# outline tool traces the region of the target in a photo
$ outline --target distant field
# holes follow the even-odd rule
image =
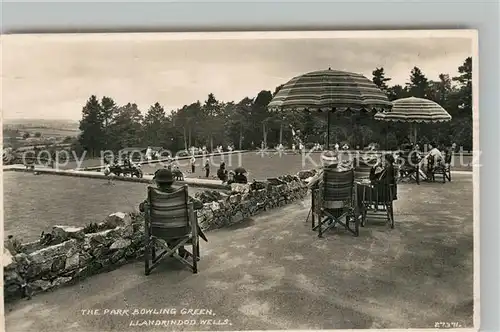
[[[47,137],[64,137],[68,136],[77,137],[80,132],[80,130],[76,129],[71,129],[49,128],[38,128],[34,127],[32,128],[28,128],[22,129],[32,134],[38,132],[42,134],[42,136]]]

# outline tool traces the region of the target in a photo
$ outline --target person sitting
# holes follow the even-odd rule
[[[249,183],[247,178],[244,174],[244,173],[239,172],[235,172],[235,176],[234,174],[233,179],[234,183],[245,184]]]
[[[418,149],[418,145],[413,145],[410,143],[406,143],[401,145],[401,151],[399,156],[402,164],[400,166],[400,176],[403,177],[411,176],[412,178],[416,178],[417,167],[421,165],[420,164],[422,159],[420,153]],[[418,169],[418,174],[420,179],[425,180],[427,177],[420,166]]]
[[[228,173],[227,184],[229,185],[236,182],[234,180],[234,175],[235,175],[234,171],[229,171]]]
[[[349,161],[345,162],[340,161],[336,154],[331,156],[323,155],[322,156],[323,167],[312,177],[308,184],[308,188],[317,188],[322,181],[323,177],[323,170],[326,168],[330,169],[334,169],[341,172],[351,169],[353,165]]]
[[[394,164],[395,160],[392,154],[386,154],[371,168],[370,175],[370,180],[373,184],[382,183],[391,184],[395,184],[395,173]]]
[[[220,165],[218,170],[217,171],[217,176],[221,181],[226,182],[228,179],[228,173],[226,169],[225,168],[225,162],[222,162]]]
[[[105,165],[103,171],[104,175],[107,176],[111,173],[111,167],[109,163],[105,163]]]
[[[433,156],[435,161],[442,160],[443,158],[443,156],[441,152],[437,147],[436,143],[432,142],[430,143],[429,144],[429,151],[426,157],[427,159],[429,156]]]
[[[175,180],[178,180],[183,181],[184,179],[184,175],[180,169],[179,165],[176,163],[172,163],[171,170],[171,171],[173,175]]]
[[[434,168],[437,164],[442,162],[444,158],[441,152],[437,147],[437,145],[433,142],[432,141],[429,145],[429,151],[425,158],[427,161],[427,173],[429,174],[433,172]]]
[[[371,182],[373,182],[380,178],[383,173],[384,169],[384,161],[383,163],[384,158],[378,158],[376,163],[371,167],[370,172],[369,178]]]
[[[177,186],[174,186],[174,181],[175,183],[173,172],[165,168],[156,171],[154,175],[153,180],[155,184],[159,190],[165,193],[170,193],[174,192],[179,189]],[[202,209],[203,205],[200,201],[195,199],[191,196],[189,196],[189,202],[193,202],[193,208],[196,210]],[[139,211],[145,213],[145,204],[147,204],[147,199],[139,204]],[[183,245],[182,247],[179,248],[179,255],[182,257],[186,257],[187,253]],[[198,224],[198,233],[203,240],[208,241],[205,235],[201,229]],[[173,245],[173,243],[168,243],[169,246]]]
[[[132,166],[131,160],[130,157],[126,156],[128,157],[125,157],[123,163],[124,167],[129,168]]]
[[[381,160],[377,164],[373,166],[370,172],[370,180],[373,185],[375,185],[375,188],[377,195],[379,201],[385,201],[397,199],[396,184],[395,170],[394,165],[395,160],[392,154],[385,154]],[[388,185],[393,186],[392,198],[389,197]]]

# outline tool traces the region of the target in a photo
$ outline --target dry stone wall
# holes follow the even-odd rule
[[[91,275],[115,269],[124,264],[142,257],[144,250],[144,219],[142,214],[127,214],[118,212],[108,216],[102,223],[90,224],[84,227],[54,226],[51,232],[43,233],[38,241],[23,244],[10,237],[6,242],[3,258],[4,278],[4,299],[8,301],[25,297],[29,298],[34,294],[52,289],[62,285],[76,282]],[[310,176],[311,172],[305,171],[293,176],[285,176],[263,182],[255,182],[247,185],[233,184],[231,193],[227,194],[215,191],[206,191],[196,195],[198,221],[202,229],[207,231],[235,224],[262,211],[275,208],[302,198],[307,194],[307,185],[302,181]]]

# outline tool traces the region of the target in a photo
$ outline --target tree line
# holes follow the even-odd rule
[[[214,94],[210,93],[204,102],[197,101],[178,109],[167,112],[161,104],[157,102],[150,106],[144,115],[135,103],[119,105],[110,97],[105,96],[99,99],[95,94],[90,97],[83,108],[77,147],[94,156],[98,156],[101,150],[111,150],[116,151],[128,147],[158,146],[175,152],[187,149],[192,146],[200,147],[205,146],[213,151],[214,146],[232,144],[238,149],[248,149],[259,146],[264,141],[269,147],[279,144],[290,145],[292,140],[292,128],[300,132],[302,140],[311,144],[325,142],[326,132],[326,117],[298,111],[280,112],[267,110],[267,106],[277,92],[281,89],[282,85],[275,88],[274,92],[267,90],[260,91],[255,98],[246,97],[238,102],[231,101],[227,102],[218,100]],[[386,93],[390,101],[411,96],[430,99],[444,107],[453,117],[449,123],[429,124],[420,124],[419,129],[419,143],[435,141],[445,144],[455,143],[465,149],[472,149],[472,60],[469,56],[458,68],[458,74],[455,78],[447,74],[440,74],[437,81],[430,80],[417,66],[411,70],[408,83],[404,85],[390,85],[391,78],[387,77],[383,68],[376,68],[372,73],[372,81]],[[372,114],[344,112],[331,115],[331,140],[340,144],[346,143],[353,147],[363,147],[373,142],[377,143],[386,148],[395,148],[408,138],[409,124],[375,121]]]

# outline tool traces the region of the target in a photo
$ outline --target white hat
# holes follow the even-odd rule
[[[321,158],[323,164],[331,165],[335,165],[339,164],[339,159],[337,156],[337,154],[331,154],[327,155],[322,153]]]

